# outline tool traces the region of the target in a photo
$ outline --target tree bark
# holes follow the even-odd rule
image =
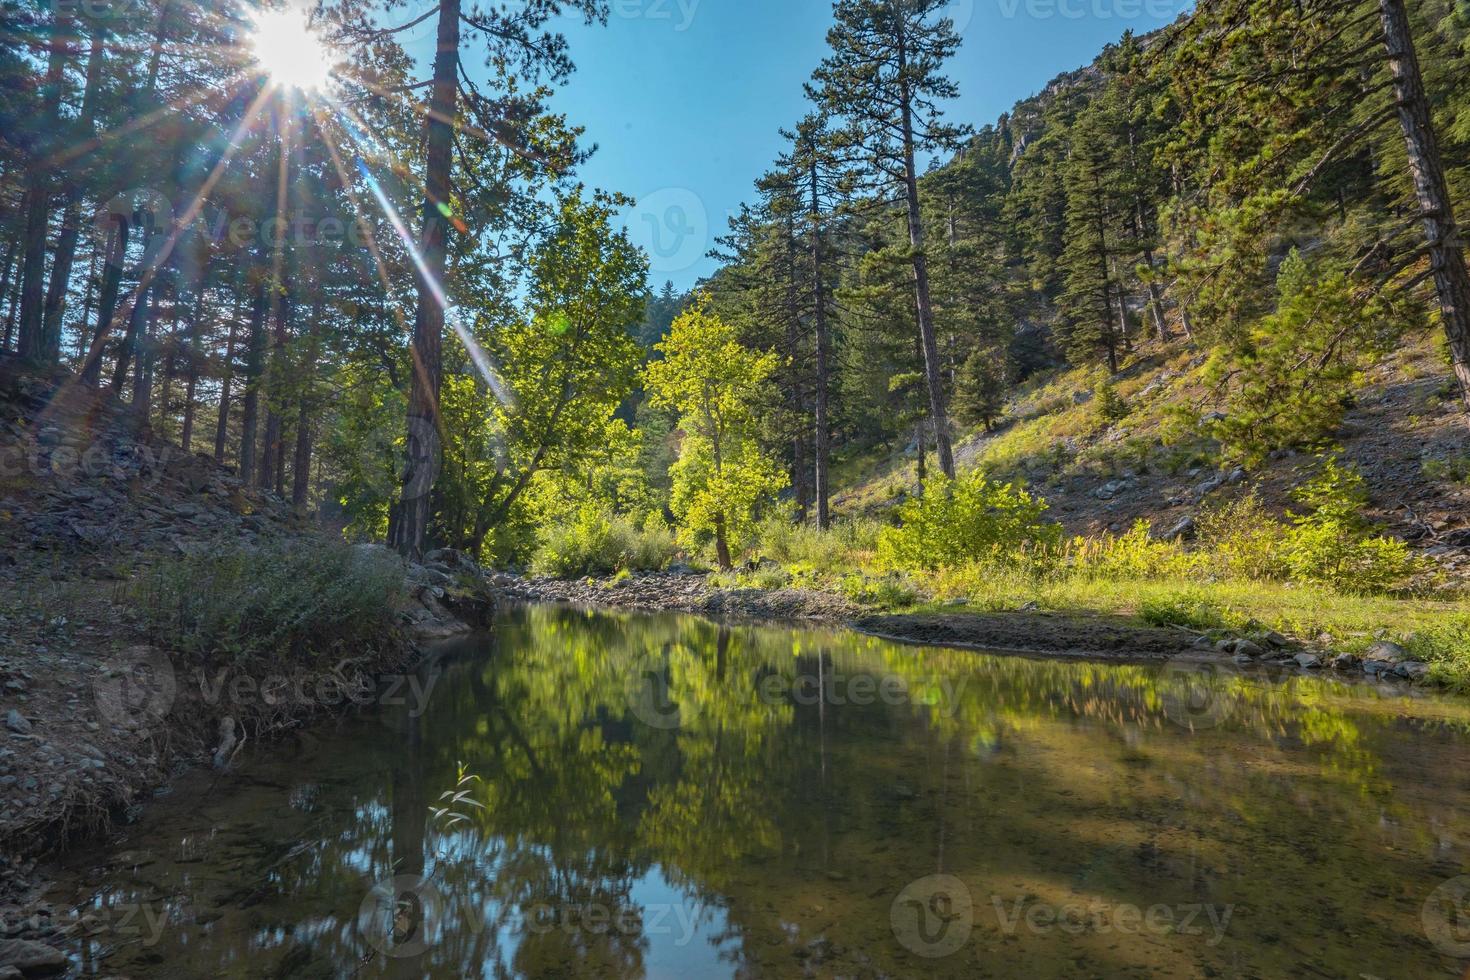
[[[250,315],[246,368],[245,389],[242,412],[242,427],[238,466],[238,473],[241,480],[247,482],[252,478],[256,463],[256,442],[259,417],[259,382],[263,357],[264,325],[267,308],[266,283],[262,269],[262,278],[257,284]]]
[[[80,374],[84,383],[95,385],[100,381],[103,350],[115,316],[131,226],[130,217],[123,215],[113,215],[113,226],[109,232],[104,272],[99,294],[97,320],[89,351],[83,363]]]
[[[420,275],[412,348],[414,370],[407,415],[408,455],[391,543],[406,556],[422,555],[430,516],[439,416],[442,347],[445,312],[441,302],[446,262],[449,221],[441,209],[450,207],[454,125],[457,114],[461,0],[443,0],[440,7],[427,139],[426,186],[420,245],[424,268]]]
[[[946,400],[943,388],[942,368],[935,332],[923,226],[921,217],[915,158],[912,97],[907,80],[907,51],[905,41],[900,35],[898,50],[898,72],[903,79],[900,93],[903,160],[907,218],[918,321],[930,410],[940,468],[945,476],[952,479],[956,474],[949,432]]]
[[[1470,411],[1470,276],[1455,219],[1437,139],[1403,0],[1378,0],[1400,124],[1404,134],[1410,172],[1423,222],[1444,331],[1448,340],[1454,368],[1464,402]]]
[[[62,213],[60,234],[44,305],[42,329],[41,356],[46,365],[56,364],[60,354],[63,316],[81,229],[80,209],[82,190],[78,183],[78,175],[72,173]],[[78,140],[86,140],[92,138],[104,57],[104,32],[100,27],[93,30],[88,57],[81,110],[77,125]]]
[[[800,365],[800,333],[801,315],[796,276],[797,265],[796,234],[793,217],[788,213],[785,230],[788,267],[786,299],[787,309],[786,339],[788,356],[791,366],[790,380],[792,401],[799,415],[804,416],[805,412]],[[801,524],[806,522],[811,501],[808,484],[807,441],[802,426],[798,425],[792,440],[792,482],[797,508],[797,519]]]
[[[46,248],[52,190],[52,176],[45,162],[45,148],[61,134],[60,110],[66,63],[72,52],[71,42],[76,19],[59,6],[53,21],[42,108],[42,116],[45,135],[26,168],[26,183],[21,210],[25,221],[23,236],[23,261],[21,283],[18,349],[23,358],[38,362],[43,359],[45,346],[43,334]]]
[[[223,464],[227,442],[228,422],[231,406],[231,388],[234,375],[235,348],[239,321],[240,308],[238,301],[231,317],[228,333],[225,357],[222,372],[220,403],[219,401],[214,446],[214,459],[217,464]]]
[[[830,449],[829,380],[830,339],[826,315],[822,245],[820,198],[815,145],[812,145],[809,171],[810,191],[810,217],[812,225],[811,256],[813,279],[814,324],[816,337],[816,352],[814,414],[814,481],[814,492],[819,529],[827,530],[830,526],[830,500],[829,471]]]

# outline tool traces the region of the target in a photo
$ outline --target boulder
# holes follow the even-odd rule
[[[1429,665],[1423,662],[1409,660],[1397,663],[1394,669],[1395,675],[1414,681],[1419,681],[1426,677],[1430,670]]]
[[[1303,652],[1295,655],[1294,660],[1299,667],[1306,668],[1317,668],[1321,666],[1321,659],[1317,654],[1309,652]]]
[[[1391,663],[1396,663],[1400,661],[1412,659],[1409,653],[1402,645],[1385,640],[1377,640],[1364,653],[1364,660],[1385,661]]]
[[[0,970],[8,967],[17,970],[22,976],[42,976],[61,972],[68,965],[65,956],[55,948],[38,942],[20,939],[0,939]]]

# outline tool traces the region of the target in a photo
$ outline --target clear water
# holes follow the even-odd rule
[[[1461,976],[1470,964],[1470,861],[1470,708],[1462,701],[1303,676],[1272,679],[1170,667],[1047,661],[898,646],[851,633],[719,626],[694,617],[609,614],[545,607],[506,612],[494,636],[459,646],[402,692],[404,702],[256,752],[232,778],[186,777],[113,847],[77,856],[59,891],[84,914],[70,950],[82,972],[140,977],[698,977]]]

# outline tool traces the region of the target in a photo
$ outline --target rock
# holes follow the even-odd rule
[[[1387,661],[1374,659],[1365,659],[1362,664],[1362,668],[1365,673],[1371,676],[1375,676],[1384,675],[1392,673],[1394,664]]]
[[[1384,640],[1377,640],[1364,653],[1364,660],[1385,661],[1391,663],[1396,663],[1400,661],[1412,659],[1409,652],[1399,644]]]
[[[1336,670],[1350,670],[1358,668],[1360,664],[1360,658],[1353,654],[1349,653],[1339,653],[1330,660],[1330,666]]]
[[[1279,648],[1287,646],[1288,642],[1287,638],[1278,632],[1274,631],[1269,631],[1261,635],[1260,639],[1266,644],[1272,647]]]
[[[1234,642],[1230,650],[1237,655],[1242,655],[1254,658],[1260,656],[1265,653],[1264,648],[1257,644],[1247,639],[1240,639]]]
[[[53,947],[37,942],[19,939],[0,939],[0,967],[12,967],[24,976],[39,976],[61,972],[65,967],[67,962],[65,956]]]
[[[1428,675],[1430,669],[1427,663],[1409,660],[1400,662],[1394,667],[1394,673],[1399,676],[1410,680],[1417,681],[1422,679]]]
[[[1098,499],[1107,500],[1115,496],[1119,493],[1128,488],[1128,482],[1123,480],[1113,480],[1104,485],[1096,490],[1093,495]]]
[[[963,597],[957,597],[948,600],[944,603],[948,607],[964,607],[969,605],[969,600]]]
[[[1320,658],[1317,654],[1309,652],[1303,652],[1298,654],[1293,658],[1298,665],[1303,668],[1317,668],[1321,666],[1321,662]]]
[[[31,722],[27,719],[16,709],[10,709],[6,715],[5,722],[6,726],[9,730],[18,734],[27,734],[31,733],[33,727]]]
[[[1091,400],[1094,393],[1090,390],[1073,392],[1072,399],[1074,404],[1079,405],[1084,404]]]
[[[1251,657],[1242,654],[1234,656],[1234,663],[1241,665],[1247,665],[1254,662]]]
[[[1196,519],[1191,515],[1186,515],[1162,532],[1156,533],[1155,537],[1161,540],[1170,541],[1180,539],[1189,539],[1195,536],[1197,528]]]
[[[1201,635],[1192,642],[1191,647],[1198,649],[1216,649],[1216,643],[1209,636]]]
[[[1246,477],[1246,471],[1242,467],[1237,467],[1228,474],[1225,482],[1232,484],[1237,484],[1244,481]]]

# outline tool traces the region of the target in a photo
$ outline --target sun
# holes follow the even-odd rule
[[[255,15],[251,43],[255,58],[264,74],[277,86],[311,92],[323,90],[330,81],[334,65],[332,53],[318,33],[311,28],[306,14],[299,9],[284,8],[259,12]]]

